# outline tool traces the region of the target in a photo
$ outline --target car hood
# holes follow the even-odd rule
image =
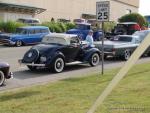
[[[104,41],[104,48],[115,48],[126,45],[131,44],[131,42],[127,42],[117,41]],[[98,47],[101,47],[102,46],[102,42],[100,41],[96,42],[93,43]]]
[[[34,49],[38,50],[41,55],[45,55],[49,53],[51,53],[57,50],[62,46],[58,44],[39,44],[37,45],[32,47],[32,49]]]
[[[0,39],[9,39],[11,35],[12,34],[6,33],[2,33],[4,34],[0,34]]]
[[[68,34],[78,34],[82,31],[79,29],[71,29],[66,32]]]
[[[6,33],[4,34],[0,34],[0,39],[9,39],[15,37],[19,37],[21,35],[19,34],[14,34],[10,33]]]
[[[125,45],[130,43],[132,42],[128,42],[118,41],[104,41],[104,45]],[[98,44],[102,45],[102,42],[100,41],[96,42],[93,43]]]

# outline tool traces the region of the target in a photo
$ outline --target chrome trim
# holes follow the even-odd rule
[[[35,64],[34,62],[32,63],[22,63],[22,62],[21,58],[19,61],[18,59],[18,63],[21,65],[34,66],[43,67],[47,66],[44,64]]]
[[[10,71],[9,75],[12,80],[13,77],[13,73],[11,72]]]

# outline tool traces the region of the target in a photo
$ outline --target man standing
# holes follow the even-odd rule
[[[93,38],[93,32],[94,31],[90,30],[87,36],[85,41],[88,42],[88,45],[86,46],[91,47],[95,47],[93,41],[94,43]]]

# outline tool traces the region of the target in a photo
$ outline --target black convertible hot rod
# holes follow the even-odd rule
[[[79,39],[77,35],[63,34],[51,33],[43,38],[42,43],[32,47],[29,51],[26,52],[23,58],[24,59],[22,59],[18,61],[22,64],[28,65],[26,66],[31,70],[35,70],[41,67],[45,67],[50,69],[57,73],[61,72],[68,63],[73,63],[71,62],[79,61],[83,63],[88,63],[92,66],[95,66],[99,64],[100,58],[100,51],[96,48],[92,48],[86,47],[86,43],[85,46]]]

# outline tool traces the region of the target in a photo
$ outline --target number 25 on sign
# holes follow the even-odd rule
[[[109,21],[109,13],[110,5],[109,1],[100,1],[102,2],[97,2],[96,4],[96,8],[97,20],[99,21],[103,21],[101,22],[105,21]]]

